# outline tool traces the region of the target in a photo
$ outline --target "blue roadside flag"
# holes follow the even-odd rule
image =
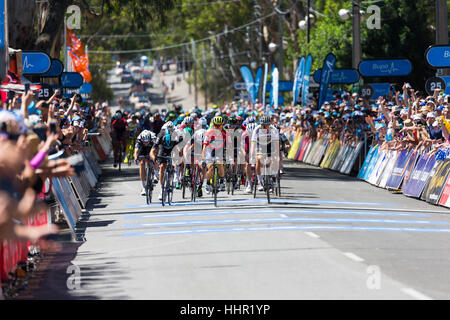
[[[312,56],[308,55],[306,60],[302,88],[302,106],[306,106],[309,92],[310,75],[312,64]]]
[[[255,95],[254,99],[255,101],[258,95],[259,89],[259,88],[261,84],[262,76],[262,67],[259,67],[257,70],[255,81],[255,89],[254,93]]]
[[[294,79],[293,92],[293,105],[295,106],[297,102],[300,91],[302,87],[304,70],[305,68],[305,57],[302,57],[300,61],[299,65],[296,71]]]
[[[253,103],[255,103],[254,98],[255,100],[255,93],[254,95],[255,88],[255,84],[253,78],[253,76],[249,67],[245,66],[242,66],[240,69],[242,76],[247,88],[247,90],[251,99]]]
[[[327,55],[327,56],[324,60],[321,76],[321,80],[319,92],[319,103],[318,107],[320,108],[325,101],[329,84],[331,79],[331,75],[333,72],[336,61],[336,58],[334,54],[331,53]]]

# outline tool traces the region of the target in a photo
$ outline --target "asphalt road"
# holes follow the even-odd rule
[[[195,204],[182,199],[180,191],[176,192],[173,206],[163,208],[159,203],[145,205],[145,198],[139,195],[141,186],[136,165],[126,167],[119,173],[110,162],[103,164],[104,174],[90,200],[79,226],[79,234],[85,238],[84,242],[64,243],[62,251],[48,257],[40,280],[23,298],[80,299],[272,299],[279,300],[304,299],[450,299],[450,218],[448,210],[378,188],[356,179],[327,170],[292,162],[285,162],[286,172],[282,180],[282,197],[268,205],[262,192],[255,199],[239,190],[232,198],[224,193],[219,194],[219,206],[214,208],[211,196],[206,195]],[[74,268],[79,271],[75,288],[68,284]]]

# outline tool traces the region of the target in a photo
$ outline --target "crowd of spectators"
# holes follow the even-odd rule
[[[10,92],[6,101],[0,101],[0,245],[4,239],[24,240],[39,243],[43,248],[50,243],[43,240],[46,235],[58,232],[55,226],[30,227],[26,225],[27,217],[47,209],[47,201],[38,199],[37,195],[42,191],[46,179],[54,177],[68,177],[74,175],[75,171],[69,157],[78,153],[85,147],[88,133],[99,133],[109,130],[109,120],[110,116],[107,103],[91,105],[83,103],[80,95],[75,94],[70,98],[63,98],[57,89],[53,96],[46,100],[38,100],[33,92],[19,93]]]
[[[305,108],[292,108],[293,117],[289,125],[291,137],[301,133],[315,140],[326,134],[332,140],[337,138],[343,143],[357,143],[366,138],[369,144],[377,144],[383,149],[395,150],[414,149],[432,153],[450,146],[450,114],[449,109],[450,95],[445,95],[443,90],[435,90],[433,95],[427,95],[414,89],[406,82],[401,89],[386,96],[382,96],[373,101],[361,97],[356,93],[344,92],[340,94],[336,92],[334,100],[327,101],[319,108],[316,101]]]

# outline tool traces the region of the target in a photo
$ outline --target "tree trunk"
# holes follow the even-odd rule
[[[34,28],[35,15],[36,9],[35,0],[22,0],[20,1],[8,1],[8,25],[9,47],[16,49],[29,50],[33,50],[35,41],[37,34]]]
[[[60,51],[63,44],[62,33],[63,33],[64,15],[68,6],[74,1],[70,0],[49,0],[48,4],[42,4],[37,6],[35,0],[21,0],[19,1],[8,1],[8,16],[9,46],[15,49],[44,51],[53,58],[59,58]],[[38,22],[39,17],[42,17]]]
[[[36,40],[35,45],[35,49],[43,51],[47,53],[54,58],[59,57],[59,53],[61,49],[62,42],[60,38],[61,38],[61,29],[63,32],[64,24],[64,15],[66,11],[68,6],[72,3],[72,0],[50,0],[49,3],[48,10],[45,15],[45,21],[43,29]]]

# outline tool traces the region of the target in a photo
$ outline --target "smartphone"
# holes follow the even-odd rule
[[[53,133],[57,133],[57,122],[54,120],[53,119],[50,123],[50,132]]]

